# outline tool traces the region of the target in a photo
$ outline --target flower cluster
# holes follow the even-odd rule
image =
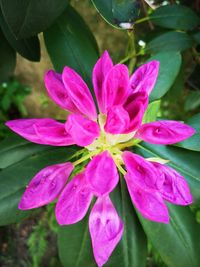
[[[169,223],[169,217],[168,211],[165,201],[180,205],[188,205],[193,201],[187,183],[181,175],[158,159],[158,160],[145,159],[142,157],[124,149],[137,144],[141,141],[164,145],[177,143],[186,139],[194,134],[194,129],[184,123],[168,120],[161,120],[147,123],[143,123],[143,118],[148,105],[148,98],[155,84],[158,75],[159,67],[159,61],[151,61],[138,68],[134,74],[130,77],[126,66],[122,64],[113,65],[112,61],[108,53],[105,51],[94,67],[92,76],[94,90],[99,110],[99,116],[91,94],[86,84],[78,74],[69,67],[65,67],[61,75],[52,70],[45,74],[45,83],[49,96],[62,108],[70,112],[66,122],[61,123],[48,118],[40,119],[22,119],[9,121],[5,124],[15,132],[32,142],[55,146],[68,146],[74,144],[85,148],[86,153],[78,160],[73,163],[68,162],[49,166],[41,170],[29,183],[19,204],[19,208],[23,210],[36,208],[45,205],[58,198],[56,206],[56,219],[60,225],[74,224],[82,219],[88,211],[93,197],[97,198],[89,217],[89,227],[95,260],[98,266],[104,266],[123,234],[123,223],[117,213],[109,196],[119,182],[118,170],[123,174],[133,203],[139,212],[147,219],[162,223]],[[67,183],[69,177],[74,167],[92,159],[86,166]]]

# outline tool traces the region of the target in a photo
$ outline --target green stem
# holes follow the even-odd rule
[[[148,17],[145,17],[135,21],[135,24],[137,24],[145,22],[151,19],[149,18],[151,17],[146,16]]]
[[[136,55],[135,41],[134,31],[133,30],[129,30],[131,31],[128,31],[129,41],[129,47],[130,45],[129,55],[131,54],[132,56],[132,54]],[[130,61],[128,66],[129,70],[129,72],[131,75],[133,71],[136,64],[136,60],[137,62],[135,55]]]
[[[100,151],[100,149],[94,151],[90,153],[89,153],[85,156],[72,163],[74,167],[83,162],[95,155],[97,155]]]
[[[135,145],[138,146],[138,143],[142,141],[138,139],[134,139],[128,142],[116,145],[116,147],[120,150],[124,149],[125,148],[130,147]]]

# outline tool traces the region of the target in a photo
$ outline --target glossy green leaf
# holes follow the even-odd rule
[[[81,17],[72,7],[68,6],[67,10],[62,14],[48,30],[44,32],[44,37],[46,46],[52,62],[54,66],[57,71],[62,72],[64,66],[68,66],[76,70],[87,82],[91,81],[91,77],[92,69],[94,65],[98,58],[98,50],[96,42],[92,34],[87,26]]]
[[[49,165],[63,162],[67,161],[69,157],[73,155],[75,151],[74,147],[69,148],[63,147],[53,147],[42,145],[32,144],[22,138],[13,135],[0,143],[0,152],[1,156],[0,160],[1,164],[0,179],[0,225],[4,225],[12,223],[19,221],[23,217],[27,216],[28,212],[18,210],[17,207],[23,192],[26,186],[33,176],[40,170],[45,167]]]
[[[153,39],[147,44],[146,49],[145,48],[146,53],[156,53],[160,51],[183,51],[192,47],[194,43],[193,39],[186,33],[182,32],[179,32],[171,31],[169,32],[168,32],[161,34]]]
[[[155,145],[143,142],[137,146],[136,151],[136,152],[140,154],[146,158],[153,157],[158,157],[169,161],[168,165],[175,169],[184,176],[184,177],[187,181],[191,190],[192,196],[193,194],[194,201],[198,201],[199,204],[200,200],[200,163],[199,165],[200,159],[200,153],[199,153],[195,151],[189,151],[185,149],[173,146],[169,146]]]
[[[7,80],[12,74],[14,70],[16,62],[16,54],[14,50],[11,47],[5,38],[1,30],[0,31],[0,69],[0,83],[1,83]]]
[[[59,255],[61,262],[64,267],[72,266],[77,267],[87,266],[94,267],[96,266],[95,262],[93,258],[91,243],[89,234],[88,225],[88,214],[83,220],[73,225],[63,226],[64,227],[59,227],[58,236],[58,249]]]
[[[147,109],[144,115],[143,119],[143,123],[146,123],[155,121],[157,117],[157,115],[159,111],[161,102],[160,100],[155,100],[157,101],[154,101],[149,104]]]
[[[165,28],[183,30],[190,30],[194,28],[200,24],[200,19],[192,9],[188,7],[181,5],[165,5],[167,6],[162,6],[158,8],[150,15],[150,19],[154,24]]]
[[[139,217],[147,236],[150,241],[162,258],[162,259],[168,267],[199,267],[200,257],[199,250],[200,252],[200,245],[199,241],[200,231],[200,225],[196,222],[194,214],[191,211],[189,207],[182,207],[169,204],[170,224],[163,224],[152,222],[143,218],[140,214]]]
[[[118,28],[121,29],[128,29],[132,28],[135,21],[138,17],[140,12],[140,1],[138,0],[92,0],[92,1],[94,5],[97,10],[106,21],[113,26]]]
[[[158,78],[155,86],[151,94],[150,95],[150,101],[151,101],[159,99],[170,89],[174,82],[178,74],[181,67],[182,58],[181,57],[180,53],[176,52],[162,52],[152,56],[148,61],[154,60],[158,60],[160,62],[160,66]]]
[[[43,1],[25,0],[0,0],[1,10],[2,8],[3,15],[10,29],[14,35],[17,39],[21,38],[25,38],[36,35],[44,30],[49,27],[52,23],[64,10],[67,6],[69,0],[47,0]]]
[[[112,200],[114,204],[119,215],[123,221],[124,225],[124,231],[122,239],[111,256],[108,262],[103,266],[114,267],[116,266],[121,267],[128,267],[132,266],[137,267],[144,267],[146,264],[147,249],[146,238],[134,210],[131,202],[128,196],[128,192],[127,192],[125,183],[122,179],[121,183],[111,195]],[[73,266],[79,267],[86,266],[96,266],[92,254],[92,250],[88,228],[88,216],[86,216],[84,220],[74,225],[60,227],[58,238],[58,245],[60,258],[62,263],[64,267]]]
[[[0,11],[0,26],[7,40],[12,48],[22,56],[29,60],[34,61],[39,61],[40,59],[40,46],[38,37],[36,36],[29,38],[25,39],[17,40],[14,35],[10,30],[9,27],[3,17],[1,10]]]
[[[200,151],[200,112],[189,119],[184,123],[186,123],[191,126],[196,130],[196,132],[193,136],[186,140],[177,144],[177,146],[183,147],[183,148],[196,151]]]

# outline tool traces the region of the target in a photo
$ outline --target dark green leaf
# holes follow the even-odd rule
[[[140,1],[138,0],[92,0],[92,1],[94,5],[97,10],[106,21],[113,26],[122,29],[128,29],[132,28],[135,21],[138,17],[140,12]]]
[[[121,267],[128,267],[132,266],[137,267],[141,267],[145,266],[146,260],[147,249],[146,238],[133,208],[126,189],[124,181],[122,180],[121,186],[118,186],[115,191],[110,195],[116,208],[120,216],[124,223],[124,231],[122,239],[111,256],[109,260],[105,266],[112,267],[116,266]],[[92,254],[92,250],[88,228],[88,215],[86,218],[80,222],[74,225],[64,227],[60,227],[58,238],[58,245],[60,258],[62,263],[64,267],[73,266],[77,267],[88,266],[96,266]]]
[[[181,5],[165,5],[167,6],[162,6],[156,9],[150,16],[151,21],[155,24],[162,27],[171,29],[186,30],[190,30],[199,25],[200,21],[200,19],[199,18],[191,8]]]
[[[9,44],[5,38],[0,28],[0,83],[2,83],[4,81],[8,80],[8,79],[12,74],[14,70],[16,62],[16,55],[15,51],[11,48]]]
[[[186,99],[184,107],[185,111],[190,111],[195,109],[199,107],[200,105],[200,91],[192,91],[187,95],[187,99]]]
[[[27,212],[19,211],[17,207],[25,187],[34,175],[40,170],[45,167],[49,165],[63,162],[67,161],[70,156],[74,154],[76,148],[72,147],[73,148],[59,147],[59,148],[42,145],[31,144],[23,139],[19,137],[13,136],[3,141],[0,145],[1,158],[0,185],[0,225],[3,225],[19,221],[21,217],[27,216]]]
[[[95,63],[98,58],[98,50],[96,42],[92,34],[87,26],[83,20],[77,12],[73,8],[69,6],[66,11],[62,14],[48,30],[44,32],[44,37],[46,46],[52,62],[54,66],[57,71],[62,72],[63,67],[67,65],[76,70],[87,82],[91,82],[91,75],[92,69]]]
[[[95,267],[96,265],[94,259],[93,259],[91,243],[88,228],[88,216],[86,216],[82,221],[77,223],[73,225],[69,225],[64,227],[60,227],[59,229],[58,236],[58,247],[59,255],[61,262],[64,267],[74,266],[75,267],[83,267],[81,266]]]
[[[26,39],[17,40],[11,31],[10,31],[9,27],[3,18],[1,10],[0,11],[0,26],[7,40],[12,48],[22,56],[29,60],[34,61],[39,61],[40,59],[40,47],[39,40],[37,36]]]
[[[200,44],[200,32],[198,32],[192,35],[192,36],[197,43],[198,44]]]
[[[170,146],[154,145],[148,143],[142,142],[144,143],[139,144],[137,150],[136,148],[136,152],[140,154],[146,158],[151,157],[158,157],[164,159],[169,160],[169,164],[166,165],[168,165],[175,169],[184,176],[188,183],[195,201],[200,201],[200,163],[199,165],[200,159],[200,153],[192,151],[189,151],[185,149],[177,147]]]
[[[200,231],[200,225],[196,222],[194,214],[190,211],[189,207],[182,207],[169,204],[170,224],[163,224],[152,222],[143,218],[139,214],[139,218],[147,235],[147,236],[162,258],[162,259],[168,267],[199,267],[200,257],[199,250],[200,252],[200,245],[199,241]]]
[[[150,96],[150,101],[156,100],[159,99],[170,89],[174,82],[179,72],[181,65],[182,60],[181,57],[180,53],[176,52],[164,52],[153,55],[148,61],[154,60],[158,60],[160,62],[160,66],[158,78],[155,86]]]
[[[177,146],[183,147],[183,148],[196,151],[200,151],[200,113],[195,115],[186,121],[187,124],[193,127],[196,131],[196,132],[193,136],[186,140],[177,144]]]
[[[156,53],[160,51],[183,51],[193,46],[194,41],[193,40],[188,34],[182,32],[178,32],[172,31],[170,32],[168,32],[161,34],[153,39],[147,44],[146,49],[145,48],[146,53]]]
[[[25,38],[36,35],[44,30],[49,27],[52,23],[64,10],[67,6],[69,0],[47,0],[43,1],[25,0],[0,0],[1,10],[2,8],[3,15],[10,29],[16,38]]]

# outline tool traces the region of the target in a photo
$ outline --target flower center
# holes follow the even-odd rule
[[[126,148],[134,145],[140,142],[140,140],[136,139],[134,139],[135,132],[132,132],[128,134],[112,134],[105,132],[104,127],[106,120],[106,116],[102,114],[98,115],[98,120],[101,132],[99,138],[94,141],[93,143],[86,147],[90,153],[94,154],[98,154],[106,150],[109,151],[113,159],[118,167],[122,165],[123,163],[121,155],[122,155],[122,150]]]

